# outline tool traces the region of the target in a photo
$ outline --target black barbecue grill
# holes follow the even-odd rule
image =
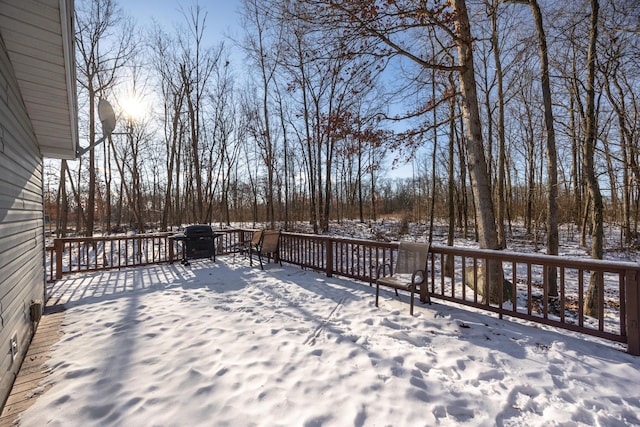
[[[215,245],[215,239],[223,234],[213,232],[212,228],[208,225],[199,224],[187,226],[183,232],[172,236],[176,241],[180,241],[182,245],[182,264],[189,265],[188,259],[211,258],[215,261],[216,250]]]

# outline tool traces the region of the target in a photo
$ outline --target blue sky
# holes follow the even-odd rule
[[[120,0],[119,4],[125,13],[133,17],[140,25],[147,26],[154,20],[161,24],[167,31],[172,30],[175,24],[184,24],[184,18],[180,9],[187,11],[196,4],[196,0]],[[224,39],[225,34],[237,33],[240,18],[238,12],[241,5],[241,0],[199,0],[199,5],[207,13],[206,30],[210,37],[210,44],[216,44]]]

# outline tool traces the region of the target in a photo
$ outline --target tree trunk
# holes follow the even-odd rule
[[[464,141],[464,137],[456,132],[455,138],[458,148],[458,155],[460,171],[459,188],[459,194],[457,206],[458,206],[458,219],[459,225],[462,229],[464,238],[468,238],[469,232],[468,206],[467,183],[467,176],[466,153]],[[464,122],[461,118],[461,128],[464,129]]]
[[[203,219],[203,190],[201,168],[199,154],[200,147],[199,134],[199,105],[197,87],[195,90],[195,104],[193,99],[194,93],[193,83],[187,72],[184,63],[181,67],[181,74],[184,84],[188,110],[189,127],[190,131],[191,155],[190,168],[193,172],[191,176],[195,182],[196,186],[195,197],[192,208],[193,214],[197,223],[202,223]],[[196,81],[195,84],[196,86],[200,83]]]
[[[546,36],[544,30],[541,11],[536,0],[530,0],[530,4],[537,30],[541,65],[541,86],[543,98],[546,133],[547,182],[547,255],[558,255],[559,244],[558,229],[558,206],[557,197],[558,193],[557,162],[557,156],[555,140],[554,122],[552,105]],[[549,296],[558,296],[557,279],[557,268],[550,267],[546,270]]]
[[[326,164],[325,169],[325,187],[324,206],[322,216],[322,230],[325,234],[329,231],[329,227],[332,188],[332,182],[331,175],[334,159],[334,153],[335,137],[329,134],[327,142],[325,157]]]
[[[458,52],[459,64],[462,68],[459,78],[463,102],[462,112],[465,124],[469,161],[469,168],[476,210],[476,218],[480,248],[493,249],[499,249],[492,197],[490,189],[482,136],[481,122],[479,112],[475,78],[472,45],[472,38],[465,0],[454,0],[454,17],[457,36],[456,43]],[[489,289],[489,302],[498,302],[502,291],[502,268],[496,261],[487,262],[485,270]]]
[[[89,183],[87,199],[85,230],[84,235],[89,237],[93,235],[94,228],[95,208],[96,178],[95,159],[95,149],[94,145],[96,140],[95,129],[95,106],[96,96],[91,80],[88,86],[89,118],[89,141],[90,145],[89,156]]]
[[[491,42],[494,54],[495,70],[497,79],[498,101],[498,144],[497,199],[498,204],[497,209],[497,222],[498,242],[501,249],[506,248],[505,215],[505,193],[504,189],[505,185],[505,122],[504,103],[503,80],[502,66],[498,36],[497,2],[493,7],[491,16],[492,26],[492,33]]]
[[[76,202],[76,220],[75,233],[80,236],[81,229],[87,222],[82,204],[81,186],[82,176],[82,161],[80,160],[77,173],[77,189],[73,184],[73,180],[70,173],[69,169],[66,170],[69,172],[69,180]]]
[[[599,7],[598,0],[591,0],[591,11],[588,54],[587,58],[586,107],[586,137],[583,146],[583,154],[584,170],[590,197],[592,201],[591,219],[592,223],[592,243],[591,254],[593,259],[602,259],[603,253],[603,203],[595,168],[595,148],[597,137],[597,130],[595,106],[595,90],[594,86],[596,66],[596,46],[598,31],[598,15]],[[588,316],[598,316],[598,295],[603,285],[601,274],[592,273],[584,305],[584,313]]]
[[[313,137],[311,129],[311,117],[309,109],[309,96],[307,86],[306,67],[305,54],[300,37],[297,37],[296,42],[298,67],[302,81],[301,88],[304,128],[304,145],[308,172],[309,206],[309,223],[313,226],[313,231],[316,235],[318,231],[317,203],[316,174],[317,174],[314,153]]]
[[[174,167],[176,160],[177,145],[180,131],[179,117],[179,113],[182,107],[183,98],[181,90],[180,94],[174,93],[172,96],[171,115],[170,142],[166,141],[167,149],[169,155],[167,159],[167,182],[165,192],[165,203],[163,208],[161,224],[161,230],[165,232],[170,221],[169,217],[173,203],[172,202],[173,179]]]
[[[112,216],[111,207],[111,184],[112,180],[111,171],[111,159],[107,144],[103,144],[103,166],[104,170],[105,190],[105,194],[104,199],[105,203],[104,220],[104,226],[103,233],[110,233],[112,228],[111,223],[111,214]]]
[[[60,177],[60,181],[59,188],[61,192],[61,215],[59,215],[59,225],[57,225],[57,237],[66,237],[67,234],[68,222],[69,204],[66,187],[66,175],[68,171],[67,161],[62,159],[61,164]]]
[[[454,199],[456,182],[454,173],[455,169],[454,161],[455,141],[455,114],[456,110],[455,99],[452,99],[449,103],[449,134],[448,157],[448,192],[447,196],[448,206],[448,216],[449,220],[448,224],[447,246],[453,246],[454,242],[455,224],[455,203]],[[444,274],[448,277],[453,277],[454,267],[454,256],[448,254],[445,258]],[[455,83],[451,74],[449,82],[451,89],[455,90]]]
[[[623,176],[622,179],[622,232],[624,239],[624,244],[628,245],[632,240],[630,207],[631,191],[633,187],[633,180],[630,173],[634,169],[634,162],[630,162],[630,158],[633,158],[633,153],[631,149],[633,146],[633,137],[627,125],[625,114],[626,114],[625,95],[618,81],[618,62],[613,69],[611,78],[607,78],[605,88],[609,99],[616,113],[620,130],[621,158]],[[611,90],[611,83],[616,87],[617,99]]]
[[[364,223],[364,201],[363,197],[362,176],[363,175],[362,160],[363,153],[362,152],[362,142],[361,138],[358,138],[357,166],[357,179],[356,183],[357,187],[358,203],[358,214],[360,223]]]
[[[529,104],[525,104],[525,108],[527,113],[526,132],[527,142],[526,140],[527,158],[527,188],[526,199],[525,226],[526,234],[529,236],[533,235],[533,219],[534,215],[533,210],[533,205],[535,189],[535,155],[534,126]]]
[[[289,229],[290,214],[289,210],[290,194],[290,188],[289,178],[290,174],[289,167],[290,169],[289,160],[289,145],[287,133],[286,118],[284,112],[282,100],[283,99],[279,98],[279,117],[282,130],[283,144],[283,158],[284,178],[283,176],[284,184],[284,229],[287,230]]]
[[[432,161],[431,165],[432,169],[431,180],[432,180],[431,195],[431,201],[429,217],[429,236],[428,241],[430,245],[433,241],[433,232],[434,224],[436,184],[437,179],[436,168],[436,164],[438,141],[438,135],[437,128],[434,127]],[[435,84],[436,78],[436,74],[435,70],[432,70],[432,79],[434,83],[432,83],[432,99],[436,99],[436,89]],[[437,108],[433,108],[433,119],[434,123],[437,123]]]

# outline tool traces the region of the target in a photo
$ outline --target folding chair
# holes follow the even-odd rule
[[[250,265],[252,265],[252,259],[251,254],[255,253],[257,254],[261,269],[264,269],[262,258],[264,256],[271,257],[282,265],[279,255],[279,250],[280,230],[263,230],[259,243],[255,246],[251,246],[249,251],[250,255]]]
[[[398,289],[410,292],[410,313],[413,317],[414,299],[414,293],[420,292],[421,296],[421,301],[431,303],[430,295],[427,288],[428,257],[430,245],[425,243],[400,242],[397,258],[394,267],[389,262],[378,267],[377,271],[376,288],[376,300],[375,304],[378,308],[379,292],[381,286],[386,286],[394,289],[397,297],[398,295]],[[389,270],[389,275],[385,276],[387,267]]]

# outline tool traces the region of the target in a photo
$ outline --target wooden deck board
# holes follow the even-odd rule
[[[50,369],[46,364],[52,346],[59,341],[62,336],[60,326],[64,317],[64,311],[57,305],[55,309],[48,308],[43,315],[33,338],[14,384],[0,415],[0,427],[14,426],[18,424],[20,414],[31,406],[38,396],[46,392],[51,385],[43,385],[43,381],[49,375]]]

